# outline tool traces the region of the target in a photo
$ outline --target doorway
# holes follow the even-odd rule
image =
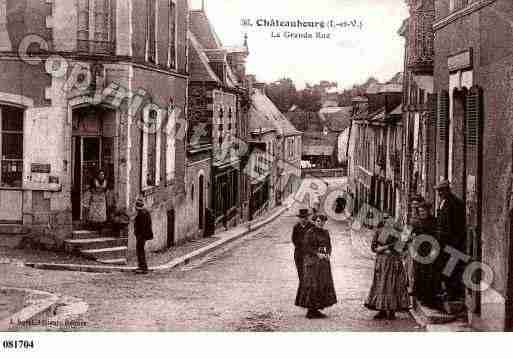
[[[175,246],[175,214],[174,210],[171,210],[167,212],[167,247],[170,248]]]
[[[94,177],[99,169],[104,170],[107,181],[107,207],[109,216],[109,209],[113,204],[110,198],[115,184],[114,167],[114,127],[115,123],[114,114],[116,112],[94,107],[85,107],[73,111],[72,149],[72,170],[71,189],[72,217],[75,228],[81,227],[85,219],[84,206],[84,202],[87,198],[86,194]]]

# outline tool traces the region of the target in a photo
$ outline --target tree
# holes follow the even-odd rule
[[[279,80],[270,84],[266,85],[266,94],[281,112],[284,113],[288,112],[291,107],[297,102],[297,91],[294,82],[289,78],[283,78]]]

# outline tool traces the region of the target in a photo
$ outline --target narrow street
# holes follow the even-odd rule
[[[294,306],[297,283],[297,276],[292,257],[293,249],[290,239],[292,227],[296,220],[297,205],[262,230],[235,242],[223,250],[169,273],[156,273],[145,276],[137,276],[130,274],[97,274],[36,270],[10,264],[1,264],[0,285],[33,288],[80,298],[89,303],[89,311],[82,319],[89,324],[84,330],[152,330],[179,331],[324,331],[328,330],[351,331],[403,331],[420,330],[409,314],[401,313],[396,321],[377,321],[372,319],[374,313],[365,309],[363,303],[372,279],[373,262],[362,257],[351,247],[347,225],[328,222],[327,227],[331,233],[334,250],[332,264],[339,303],[326,310],[327,319],[311,320],[304,318],[305,310]]]

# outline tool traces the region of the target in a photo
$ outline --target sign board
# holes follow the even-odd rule
[[[32,163],[31,166],[31,172],[34,173],[50,173],[51,171],[51,166],[50,164]]]
[[[459,53],[448,57],[448,68],[450,72],[451,72],[472,68],[472,58],[473,60],[472,52],[472,48],[467,50]]]

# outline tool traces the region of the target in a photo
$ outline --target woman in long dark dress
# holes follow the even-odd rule
[[[373,238],[371,249],[376,255],[374,276],[369,295],[364,305],[369,309],[379,311],[374,319],[387,319],[391,320],[395,319],[395,312],[407,310],[410,306],[407,285],[407,279],[405,270],[403,265],[401,253],[397,252],[394,245],[400,240],[395,234],[396,232],[392,230],[392,226],[381,223]]]
[[[437,296],[440,290],[440,280],[434,267],[434,263],[422,263],[414,259],[413,263],[414,267],[414,273],[413,294],[419,302],[430,307],[435,307],[440,303],[437,303]],[[435,219],[430,213],[430,207],[428,203],[423,203],[418,206],[418,219],[413,225],[413,235],[418,236],[423,235],[435,238],[436,232]],[[422,258],[428,258],[432,248],[430,242],[423,242],[421,246],[417,249],[418,255]]]
[[[303,279],[299,286],[296,301],[296,305],[308,309],[306,317],[310,319],[327,317],[319,311],[333,305],[337,302],[331,269],[330,260],[332,249],[329,232],[323,228],[323,227],[328,218],[324,215],[315,215],[311,218],[315,226],[308,230],[305,235],[304,244],[304,270]]]

